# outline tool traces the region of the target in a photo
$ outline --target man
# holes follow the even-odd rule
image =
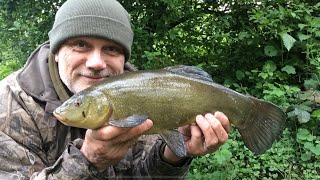
[[[152,120],[148,120],[136,127],[130,128],[119,128],[107,125],[97,129],[82,129],[66,126],[59,122],[52,114],[53,110],[60,105],[73,94],[85,89],[109,77],[129,71],[135,71],[134,67],[128,63],[131,53],[131,48],[133,37],[128,12],[116,0],[68,0],[59,10],[56,15],[54,24],[49,34],[49,41],[39,46],[30,56],[24,68],[8,76],[0,82],[0,179],[74,179],[143,178],[168,178],[185,179],[193,156],[203,155],[214,151],[227,140],[230,127],[228,119],[223,113],[218,112],[214,114],[198,115],[196,119],[197,124],[182,127],[178,129],[185,137],[188,155],[182,158],[175,155],[158,135],[141,135],[152,127]]]

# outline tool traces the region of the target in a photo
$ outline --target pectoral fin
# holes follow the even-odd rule
[[[142,115],[134,114],[134,115],[126,117],[127,118],[115,119],[111,119],[109,120],[109,124],[114,126],[124,128],[128,128],[137,126],[141,124],[149,118],[150,117],[146,115]]]
[[[168,130],[166,131],[165,131],[160,134],[172,152],[176,154],[176,155],[180,157],[184,157],[188,154],[187,153],[186,147],[183,135],[177,130]]]

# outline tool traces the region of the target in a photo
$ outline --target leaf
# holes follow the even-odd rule
[[[226,161],[230,159],[232,156],[232,154],[229,150],[225,149],[221,149],[221,150],[215,153],[215,157],[218,163],[219,164],[221,165],[222,164]]]
[[[265,79],[269,76],[268,75],[267,73],[259,73],[258,77],[263,77],[261,78]]]
[[[245,76],[245,73],[243,71],[237,70],[236,73],[236,77],[238,80],[242,80]]]
[[[274,46],[268,45],[266,47],[265,45],[264,52],[265,54],[270,57],[275,57],[278,53],[278,51]]]
[[[277,97],[281,97],[285,95],[285,92],[280,89],[274,89],[273,92],[273,94],[277,96]]]
[[[311,22],[311,26],[316,28],[320,28],[320,17],[315,17],[317,18],[313,18]]]
[[[315,155],[319,156],[320,154],[320,144],[318,144],[313,148],[311,150]]]
[[[304,110],[302,110],[300,114],[298,116],[298,121],[301,123],[305,123],[309,122],[310,118],[310,113]]]
[[[319,82],[316,80],[312,79],[308,79],[304,81],[304,87],[307,89],[315,89],[319,86]]]
[[[249,37],[249,36],[248,32],[240,32],[238,36],[240,40],[242,40],[247,37]]]
[[[318,109],[312,112],[312,117],[319,119],[320,117],[320,109]]]
[[[304,24],[298,24],[298,26],[300,29],[301,30],[308,25]]]
[[[285,32],[281,33],[280,34],[280,35],[282,39],[284,45],[289,52],[290,50],[296,41],[292,36]]]
[[[313,36],[310,35],[306,35],[301,33],[298,33],[298,37],[300,41],[303,41],[308,39]]]
[[[169,36],[171,40],[175,40],[176,39],[176,35],[172,33],[170,33]]]
[[[306,140],[308,136],[309,135],[310,135],[309,131],[306,129],[299,129],[297,133],[297,138],[301,140]]]
[[[312,149],[314,147],[313,143],[309,142],[305,142],[307,143],[304,143],[304,148],[308,149]]]
[[[280,70],[287,72],[287,74],[296,74],[295,68],[294,67],[290,65],[287,65]]]
[[[306,153],[303,153],[301,156],[301,160],[304,161],[309,161],[311,159],[311,155]]]
[[[268,61],[264,64],[263,69],[265,71],[270,72],[274,72],[277,68],[276,64],[272,61]]]
[[[313,109],[309,106],[304,104],[300,104],[299,106],[298,104],[298,107],[300,111],[304,111],[311,112],[312,110]]]

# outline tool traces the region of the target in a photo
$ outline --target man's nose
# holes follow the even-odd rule
[[[94,51],[88,55],[88,57],[86,61],[86,66],[89,68],[96,70],[100,70],[105,69],[107,65],[106,64],[105,58],[102,54],[101,51],[95,50],[97,51]]]

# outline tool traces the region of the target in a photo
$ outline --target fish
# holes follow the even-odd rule
[[[80,128],[91,129],[95,129],[105,125],[110,125],[123,128],[135,127],[142,123],[147,119],[153,120],[153,127],[144,134],[160,134],[170,149],[178,156],[183,157],[187,155],[185,142],[183,137],[177,128],[190,124],[195,123],[196,116],[200,114],[213,113],[217,111],[223,112],[236,129],[240,132],[241,138],[244,142],[245,146],[255,154],[259,155],[270,149],[272,145],[279,137],[284,128],[286,117],[284,112],[281,108],[270,102],[256,98],[252,96],[242,94],[224,86],[214,82],[209,74],[200,68],[194,66],[179,65],[158,69],[129,72],[110,77],[103,81],[75,94],[66,101],[60,106],[54,110],[53,114],[59,121],[66,125]]]

